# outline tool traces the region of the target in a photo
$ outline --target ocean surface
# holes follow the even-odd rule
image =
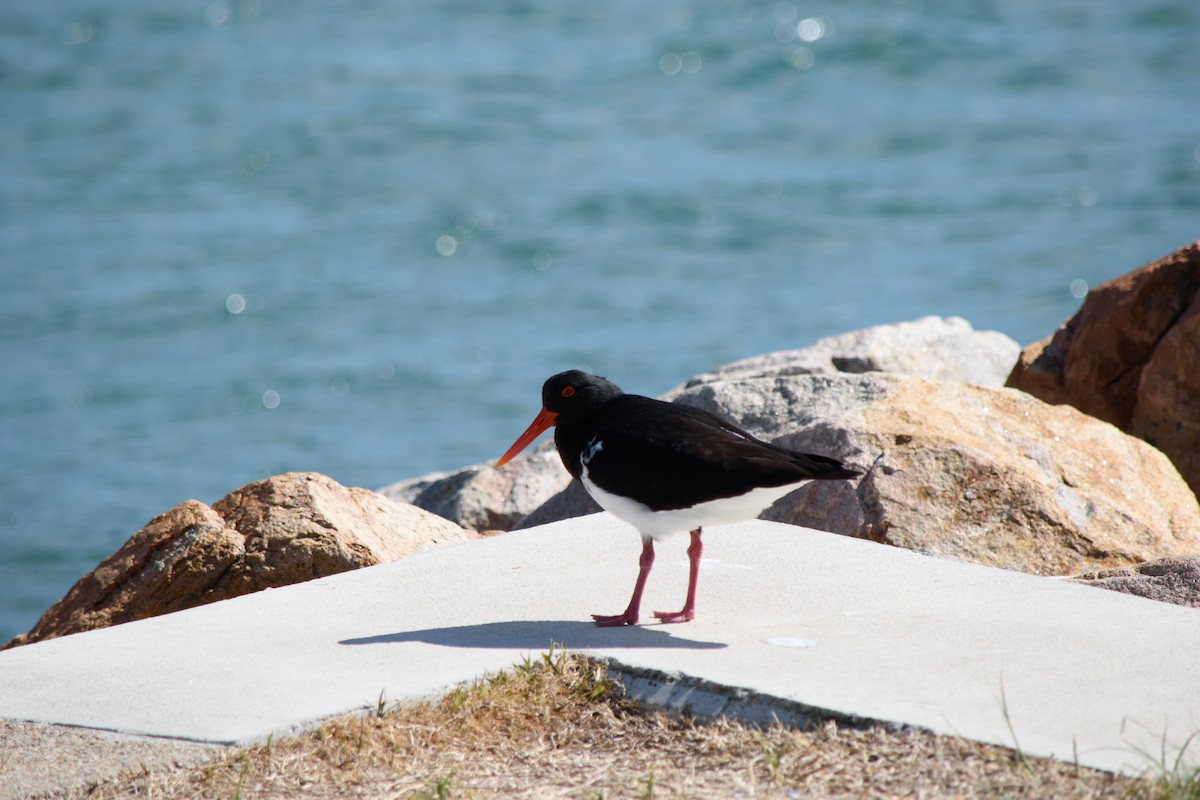
[[[657,394],[724,362],[879,323],[954,314],[1028,344],[1075,312],[1086,289],[1200,238],[1200,7],[1193,0],[795,1],[436,2],[221,0],[59,0],[0,4],[0,627],[0,642],[29,628],[51,603],[153,516],[190,497],[211,503],[242,484],[282,471],[311,470],[366,488],[498,457],[535,415],[543,378],[570,366],[597,371],[636,393]]]

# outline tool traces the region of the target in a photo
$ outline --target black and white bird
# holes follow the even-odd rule
[[[552,376],[542,387],[542,411],[495,465],[503,466],[551,426],[555,426],[554,441],[564,465],[601,507],[638,529],[643,541],[637,580],[627,609],[618,615],[592,615],[597,626],[635,625],[638,621],[641,597],[654,560],[654,541],[673,533],[690,532],[688,590],[683,608],[677,612],[653,612],[662,623],[685,622],[694,619],[697,578],[702,551],[701,532],[704,525],[721,525],[751,519],[779,499],[812,480],[849,479],[863,474],[833,458],[792,451],[760,440],[731,423],[705,411],[624,392],[608,380],[575,369]]]

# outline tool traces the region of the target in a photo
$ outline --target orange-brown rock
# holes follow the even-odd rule
[[[160,615],[269,588],[282,586],[392,560],[434,546],[476,538],[476,534],[413,506],[400,504],[365,489],[344,487],[322,474],[288,473],[252,483],[231,493],[212,507],[190,499],[153,519],[77,584],[45,613],[32,630],[9,641],[8,647]]]
[[[1111,423],[1157,447],[1171,459],[1194,492],[1200,493],[1200,241],[1091,290],[1079,312],[1049,337],[1025,347],[1006,384],[1052,403],[1073,405],[1088,414]]]
[[[834,455],[868,471],[862,480],[817,482],[790,494],[762,514],[762,518],[862,537],[924,553],[1038,574],[1067,575],[1200,552],[1200,506],[1168,458],[1144,442],[1071,407],[1049,405],[1019,391],[923,380],[910,376],[874,373],[859,375],[799,375],[704,383],[681,390],[671,399],[720,414],[759,436],[796,450]]]

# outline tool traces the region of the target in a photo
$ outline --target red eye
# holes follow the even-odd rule
[[[575,388],[571,386],[565,386],[561,392],[561,396],[565,398],[569,398],[575,394]]]

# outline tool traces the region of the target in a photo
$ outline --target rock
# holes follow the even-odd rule
[[[1148,441],[1169,456],[1194,492],[1200,493],[1200,241],[1091,290],[1079,312],[1049,337],[1025,347],[1006,384],[1055,404],[1068,404]]]
[[[513,530],[525,529],[556,521],[600,512],[603,510],[588,493],[580,481],[571,479],[566,488],[549,498],[546,502],[516,523]]]
[[[188,500],[153,519],[118,550],[77,582],[66,595],[47,610],[32,630],[9,641],[6,648],[157,615],[187,607],[188,603],[180,598],[203,591],[204,582],[196,577],[205,573],[220,574],[244,554],[244,537],[226,526],[221,517],[209,507],[195,500]]]
[[[546,442],[533,451],[519,456],[499,470],[489,464],[470,466],[452,473],[435,473],[388,486],[380,490],[381,494],[395,500],[412,504],[442,517],[468,529],[481,532],[510,530],[519,521],[567,486],[571,478],[564,468],[552,442]]]
[[[838,456],[870,471],[861,481],[816,482],[784,498],[761,517],[871,539],[926,553],[1040,574],[1065,575],[1200,551],[1200,508],[1170,462],[1154,448],[1068,406],[1050,406],[1018,391],[930,381],[903,375],[863,375],[804,375],[736,381],[717,380],[675,392],[671,399],[722,415],[758,435],[792,449]]]
[[[230,493],[212,508],[246,538],[246,554],[212,590],[231,597],[272,586],[280,586],[388,561],[443,544],[455,543],[477,538],[472,533],[415,507],[398,504],[375,492],[360,488],[346,488],[325,476],[314,473],[288,473],[250,484]]]
[[[1142,563],[1134,566],[1089,573],[1074,577],[1075,581],[1103,588],[1127,593],[1154,600],[1180,605],[1200,608],[1200,556],[1180,558],[1171,558]]]
[[[798,350],[775,352],[734,362],[692,379],[687,386],[719,380],[738,380],[761,377],[807,374],[886,372],[907,374],[931,380],[962,382],[995,387],[1002,386],[1021,347],[1004,333],[992,331],[975,331],[967,320],[956,317],[945,318],[930,316],[913,321],[872,327],[818,340],[811,346]]]
[[[212,507],[190,499],[152,520],[52,606],[31,631],[14,638],[5,648],[164,614],[272,587],[282,586],[396,559],[434,546],[476,538],[475,534],[415,507],[402,505],[364,489],[343,487],[328,477],[313,473],[291,473],[252,483],[228,495]]]

